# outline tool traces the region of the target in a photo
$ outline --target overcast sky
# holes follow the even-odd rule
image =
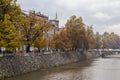
[[[64,25],[71,15],[82,16],[83,20],[86,25],[93,25],[94,32],[98,31],[98,32],[102,33],[106,31],[109,32],[114,32],[120,35],[120,0],[17,0],[18,2],[16,3],[20,4],[21,8],[28,11],[30,10],[34,10],[41,13],[46,15],[49,16],[50,19],[55,19],[56,11],[58,15],[58,19],[60,20],[60,26],[64,26]]]

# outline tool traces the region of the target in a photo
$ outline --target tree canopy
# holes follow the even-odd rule
[[[23,15],[23,12],[22,12],[20,7],[16,3],[17,0],[0,0],[0,48],[3,47],[7,49],[8,50],[12,50],[16,48],[21,46],[21,42],[25,44],[23,45],[26,45],[26,51],[29,52],[30,50],[30,46],[33,46],[39,48],[46,47],[47,43],[47,39],[44,38],[44,34],[48,31],[50,27],[50,21],[38,15],[34,12],[30,12],[27,14]],[[97,32],[95,35],[93,32],[92,26],[86,26],[84,22],[83,21],[82,17],[78,17],[74,15],[67,20],[67,21],[63,29],[62,29],[51,38],[53,39],[50,39],[50,43],[49,46],[53,48],[66,49],[70,50],[83,49],[96,48],[98,49],[102,47],[103,48],[112,48],[117,49],[115,48],[120,48],[120,37],[116,34],[112,32],[112,33],[105,32],[105,33],[101,35]]]
[[[67,22],[65,26],[66,28],[67,33],[67,37],[68,37],[72,44],[72,49],[83,48],[85,48],[85,42],[84,42],[86,37],[86,33],[85,24],[83,22],[82,17],[78,17],[78,19],[74,14],[73,17],[72,15],[68,21],[67,19]]]
[[[103,32],[105,33],[101,35],[97,32],[96,36],[95,34],[96,38],[95,37],[96,41],[96,47],[94,47],[98,49],[102,48],[105,49],[103,48],[110,49],[119,49],[120,47],[120,36],[119,36],[116,34],[112,32],[113,33]]]
[[[0,47],[5,47],[7,49],[12,49],[16,47],[19,47],[20,45],[19,41],[19,37],[15,37],[18,36],[17,33],[16,28],[20,21],[21,14],[21,10],[19,6],[16,4],[16,0],[1,0],[0,3]]]
[[[90,48],[93,48],[95,40],[94,39],[94,34],[92,30],[92,28],[88,27],[88,29],[86,29],[86,26],[83,22],[82,17],[78,17],[78,18],[74,15],[69,18],[71,19],[68,19],[66,24],[64,28],[60,30],[60,32],[55,35],[52,40],[52,41],[51,45],[52,44],[54,48],[64,49],[71,50],[82,49],[82,50]]]
[[[25,18],[24,16],[24,20],[20,28],[20,30],[21,40],[25,42],[23,43],[25,43],[27,52],[29,52],[30,46],[33,45],[34,45],[34,40],[35,42],[38,37],[42,37],[44,35],[42,34],[49,30],[50,25],[48,21],[48,20],[45,19],[38,16],[33,12],[30,12]]]

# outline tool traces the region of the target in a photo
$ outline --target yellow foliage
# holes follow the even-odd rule
[[[46,39],[42,37],[39,37],[34,41],[33,46],[37,48],[43,48],[47,46]]]
[[[62,31],[58,31],[60,32],[56,34],[51,41],[51,43],[50,43],[52,48],[56,48],[59,49],[57,48],[62,49],[70,49],[71,48],[71,44],[67,36],[66,30],[64,29],[60,30]]]

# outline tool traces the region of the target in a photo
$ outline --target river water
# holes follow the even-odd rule
[[[110,55],[112,56],[108,56],[105,58],[98,58],[91,60],[83,61],[75,63],[64,65],[65,66],[56,67],[48,69],[42,69],[38,71],[33,72],[26,74],[10,78],[6,79],[7,80],[120,80],[120,55]]]

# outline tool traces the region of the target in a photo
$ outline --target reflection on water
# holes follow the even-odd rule
[[[119,77],[120,71],[120,55],[116,55],[112,56],[109,56],[105,58],[100,58],[92,60],[84,61],[70,64],[54,68],[48,69],[41,69],[41,70],[30,73],[15,77],[6,79],[7,80],[120,80],[120,75]]]

